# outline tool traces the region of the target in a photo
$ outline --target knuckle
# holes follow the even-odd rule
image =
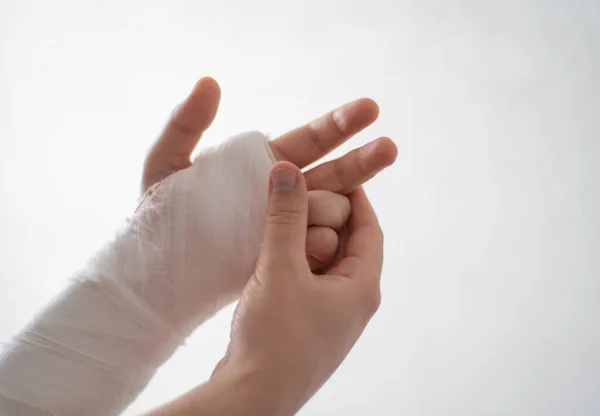
[[[339,239],[337,233],[333,229],[329,228],[323,228],[320,237],[322,239],[323,247],[328,251],[337,250],[338,242],[339,244]]]
[[[334,176],[338,183],[339,191],[345,191],[347,187],[348,183],[346,171],[344,164],[342,162],[343,159],[331,162],[333,163]]]
[[[307,130],[309,138],[313,145],[319,152],[323,153],[327,152],[328,149],[323,139],[318,130],[313,124],[309,124]]]
[[[327,225],[335,228],[343,226],[346,222],[350,216],[351,208],[349,200],[346,196],[335,193],[331,193],[327,195],[325,209],[329,212],[330,218],[330,224]]]
[[[350,216],[351,212],[351,205],[349,200],[346,196],[342,196],[339,200],[338,207],[338,212],[339,218],[341,221],[342,225],[346,223]]]
[[[336,112],[331,118],[333,129],[337,137],[342,137],[346,136],[346,129],[344,128],[344,124],[340,119],[340,118],[336,116]]]
[[[311,225],[327,227],[337,229],[343,226],[347,220],[350,214],[350,204],[348,198],[342,195],[329,191],[313,191],[309,193],[309,216],[311,221]]]
[[[176,112],[178,109],[177,107],[173,112],[168,123],[169,128],[170,127],[178,133],[184,136],[192,136],[198,133],[195,129],[183,124],[179,120],[176,116]]]
[[[335,256],[338,248],[339,240],[337,233],[330,228],[324,227],[309,227],[307,232],[306,247],[307,253],[322,261],[327,261]]]
[[[369,176],[370,171],[366,168],[364,157],[361,157],[360,149],[355,149],[353,152],[354,159],[353,157],[357,172],[361,177],[365,178]]]
[[[272,211],[268,217],[267,222],[274,225],[292,225],[297,223],[299,219],[300,215],[300,211],[293,209],[279,208]]]

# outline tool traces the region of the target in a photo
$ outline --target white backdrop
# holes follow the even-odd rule
[[[595,163],[600,151],[600,5],[596,0],[420,1],[393,0],[281,1],[153,1],[0,0],[0,341],[17,331],[66,281],[135,207],[143,156],[171,110],[202,75],[213,75],[223,88],[222,108],[201,145],[212,145],[238,131],[258,129],[277,135],[355,97],[372,96],[381,106],[380,121],[342,148],[342,152],[381,135],[392,137],[399,146],[399,162],[367,186],[387,234],[382,307],[340,370],[303,410],[301,415],[600,415],[600,167]],[[226,347],[232,308],[228,308],[195,333],[189,343],[171,360],[126,414],[133,414],[160,404],[206,379]]]

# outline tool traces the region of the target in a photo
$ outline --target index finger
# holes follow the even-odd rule
[[[284,134],[270,143],[271,148],[276,159],[288,161],[302,168],[316,161],[342,144],[351,137],[371,124],[378,118],[379,108],[373,100],[366,98],[362,98],[346,104],[303,126]]]
[[[379,280],[381,274],[383,259],[383,234],[377,217],[362,187],[358,187],[353,192],[348,195],[351,205],[352,213],[348,223],[348,228],[349,234],[344,257],[328,274],[332,274],[350,277],[371,278]]]

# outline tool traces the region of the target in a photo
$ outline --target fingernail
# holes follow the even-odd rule
[[[272,185],[274,190],[279,191],[284,191],[293,189],[296,185],[297,181],[297,176],[295,171],[288,169],[284,168],[280,168],[273,171],[272,176]]]

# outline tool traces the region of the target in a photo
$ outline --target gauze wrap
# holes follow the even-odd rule
[[[269,171],[274,162],[266,137],[259,133],[251,132],[232,138],[220,146],[202,152],[190,168],[177,172],[154,186],[147,192],[133,216],[113,240],[98,253],[61,294],[18,335],[5,346],[0,362],[0,414],[21,415],[85,416],[119,414],[145,387],[158,367],[171,355],[193,329],[223,306],[237,298],[254,269],[260,249],[266,208]]]

